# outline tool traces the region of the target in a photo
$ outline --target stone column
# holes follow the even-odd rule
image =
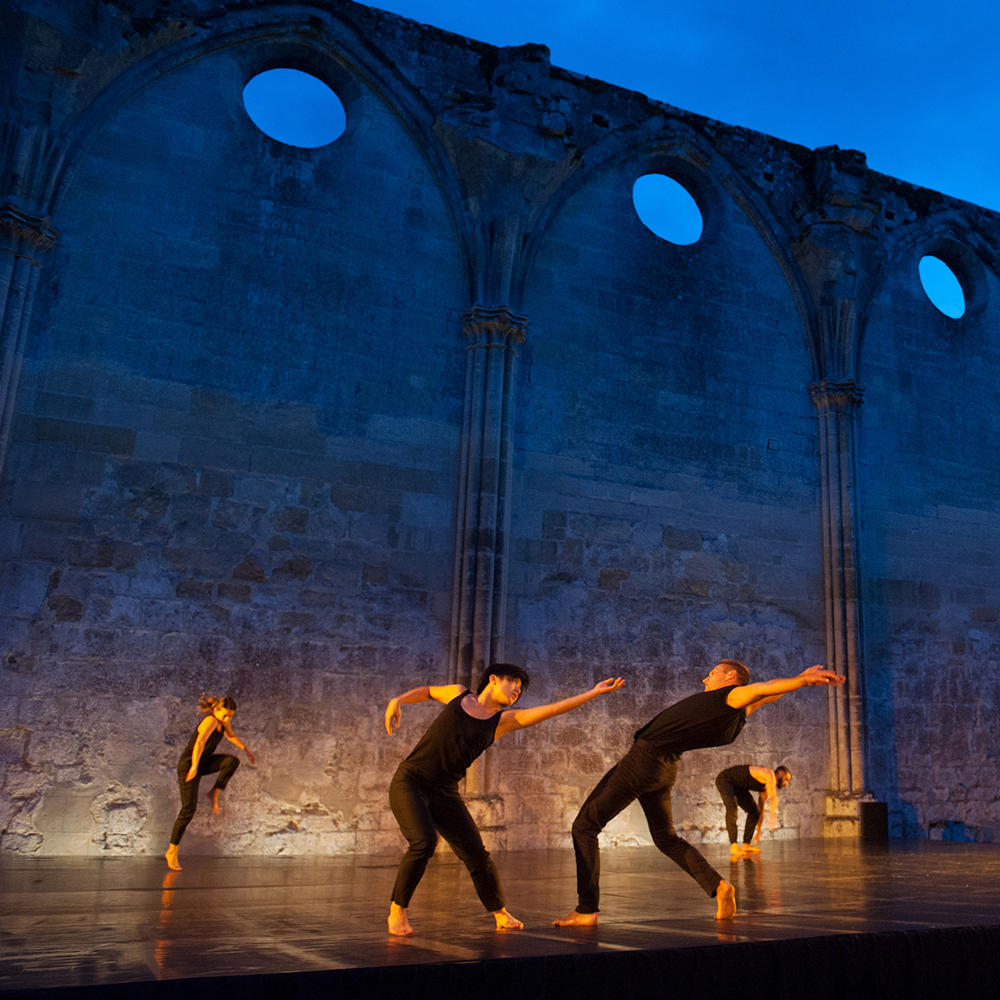
[[[831,791],[827,804],[826,835],[851,836],[857,832],[857,801],[864,793],[864,704],[856,527],[855,472],[855,416],[864,394],[854,381],[823,381],[809,387],[818,416],[821,512],[827,666],[848,679],[842,688],[828,690]]]
[[[518,345],[526,338],[526,319],[505,306],[496,308],[475,307],[464,316],[463,330],[467,340],[466,377],[455,548],[450,665],[452,681],[474,687],[483,669],[491,662],[502,661],[505,626],[512,453],[512,422]],[[484,795],[490,790],[485,761],[482,757],[468,772],[466,790],[469,795]]]
[[[2,470],[13,423],[16,397],[25,347],[32,302],[40,271],[39,256],[54,243],[55,234],[49,227],[47,219],[24,212],[11,202],[0,205],[0,367],[0,475]]]

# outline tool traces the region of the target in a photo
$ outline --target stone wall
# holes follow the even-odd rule
[[[234,725],[260,760],[236,775],[218,818],[201,808],[184,841],[184,851],[284,854],[398,851],[402,842],[386,803],[389,776],[436,710],[408,705],[398,737],[386,736],[381,715],[388,697],[424,682],[469,681],[491,658],[523,662],[533,677],[528,703],[558,699],[621,672],[623,691],[496,745],[466,788],[494,846],[565,846],[575,809],[639,727],[671,700],[694,691],[717,658],[738,656],[761,678],[825,661],[849,678],[843,699],[808,690],[756,714],[735,747],[686,755],[675,800],[675,822],[693,842],[725,839],[714,774],[746,760],[792,767],[778,837],[845,833],[838,816],[866,793],[888,801],[896,835],[993,838],[997,827],[999,591],[992,570],[1000,540],[995,388],[999,346],[997,215],[871,172],[855,151],[809,150],[700,117],[552,66],[542,45],[500,50],[348,2],[225,9],[206,4],[94,4],[71,13],[23,0],[3,12],[0,308],[3,334],[0,644],[0,849],[45,854],[161,852],[177,809],[175,762],[195,723],[198,692],[232,693],[240,705]],[[323,78],[344,100],[348,130],[330,146],[304,150],[264,137],[246,116],[240,91],[257,72],[280,64]],[[698,243],[677,247],[646,230],[631,204],[634,179],[652,171],[676,178],[696,197],[706,225]],[[937,314],[918,284],[916,261],[933,252],[960,274],[970,307],[959,321]],[[641,843],[646,826],[633,808],[608,829],[609,843]]]

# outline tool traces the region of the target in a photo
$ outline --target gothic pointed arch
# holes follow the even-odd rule
[[[472,234],[457,173],[433,128],[435,113],[421,93],[353,22],[326,8],[297,7],[291,12],[284,5],[276,4],[247,10],[227,11],[198,23],[200,30],[171,40],[109,77],[100,93],[68,124],[59,140],[63,153],[45,187],[41,210],[49,216],[57,210],[61,196],[84,150],[103,125],[141,89],[156,79],[192,61],[223,50],[256,49],[253,59],[247,59],[247,77],[278,65],[301,69],[329,79],[332,74],[339,85],[351,89],[351,77],[366,87],[390,109],[420,151],[442,195],[462,250],[462,263],[471,299],[474,295]]]
[[[706,222],[705,238],[714,236],[719,214],[712,210],[724,190],[751,222],[775,260],[788,286],[805,333],[809,352],[815,369],[817,365],[817,325],[802,270],[790,248],[795,235],[772,209],[763,195],[716,147],[711,137],[685,121],[661,113],[617,128],[589,148],[541,207],[525,245],[520,268],[513,284],[512,301],[521,302],[538,249],[550,224],[573,194],[596,176],[627,161],[635,161],[638,172],[663,172],[681,182],[698,203]]]

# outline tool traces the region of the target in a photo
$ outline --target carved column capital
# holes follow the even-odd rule
[[[814,405],[820,413],[835,411],[842,412],[851,412],[863,403],[864,389],[852,380],[837,381],[831,380],[825,380],[809,385],[809,391]]]
[[[507,341],[514,345],[521,345],[526,339],[527,316],[516,313],[506,306],[490,308],[477,305],[463,315],[463,332],[472,341],[485,340],[488,344]]]
[[[56,231],[49,226],[49,218],[26,212],[13,202],[9,201],[0,205],[0,243],[7,245],[11,252],[15,252],[13,248],[17,246],[23,256],[23,251],[30,248],[44,251],[50,249],[54,243],[57,235]]]

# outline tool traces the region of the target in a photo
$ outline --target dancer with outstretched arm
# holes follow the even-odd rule
[[[790,692],[811,685],[841,685],[845,679],[816,665],[793,677],[750,684],[748,668],[737,660],[722,660],[703,679],[704,691],[671,705],[635,734],[635,740],[628,754],[603,777],[583,805],[572,827],[577,869],[578,906],[572,913],[553,922],[557,927],[598,924],[600,862],[598,836],[601,830],[636,798],[644,811],[655,846],[695,879],[709,896],[717,899],[716,918],[729,919],[736,913],[735,892],[695,848],[675,834],[671,813],[671,790],[677,774],[677,763],[684,751],[730,744],[738,737],[750,713]]]
[[[468,869],[481,902],[494,917],[497,929],[520,929],[523,925],[507,911],[498,873],[457,787],[471,763],[500,737],[575,709],[600,695],[619,689],[624,683],[623,678],[609,678],[585,692],[551,704],[525,709],[511,708],[529,684],[528,673],[518,665],[500,663],[486,668],[475,696],[462,684],[417,687],[389,701],[384,720],[390,736],[400,723],[402,705],[434,700],[446,705],[405,760],[399,766],[389,787],[390,806],[409,847],[399,866],[388,919],[389,933],[402,936],[413,932],[405,911],[442,834]]]
[[[783,764],[774,769],[758,765],[736,765],[720,772],[716,779],[716,786],[722,797],[726,813],[726,823],[730,844],[731,855],[734,860],[749,854],[760,853],[761,826],[766,811],[769,829],[774,830],[778,829],[778,801],[777,790],[786,786],[792,778],[791,772]],[[739,843],[737,819],[739,807],[747,813],[745,825],[743,844]],[[759,804],[755,802],[753,796],[756,791],[761,794]]]
[[[237,706],[233,698],[205,696],[204,691],[199,698],[198,711],[205,715],[190,738],[177,766],[181,805],[165,857],[170,868],[179,871],[178,846],[185,831],[196,811],[200,777],[216,772],[218,776],[209,796],[214,814],[219,814],[219,795],[239,766],[239,761],[235,756],[215,754],[216,749],[223,736],[237,747],[245,751],[251,764],[255,765],[256,757],[232,731],[231,722]]]

